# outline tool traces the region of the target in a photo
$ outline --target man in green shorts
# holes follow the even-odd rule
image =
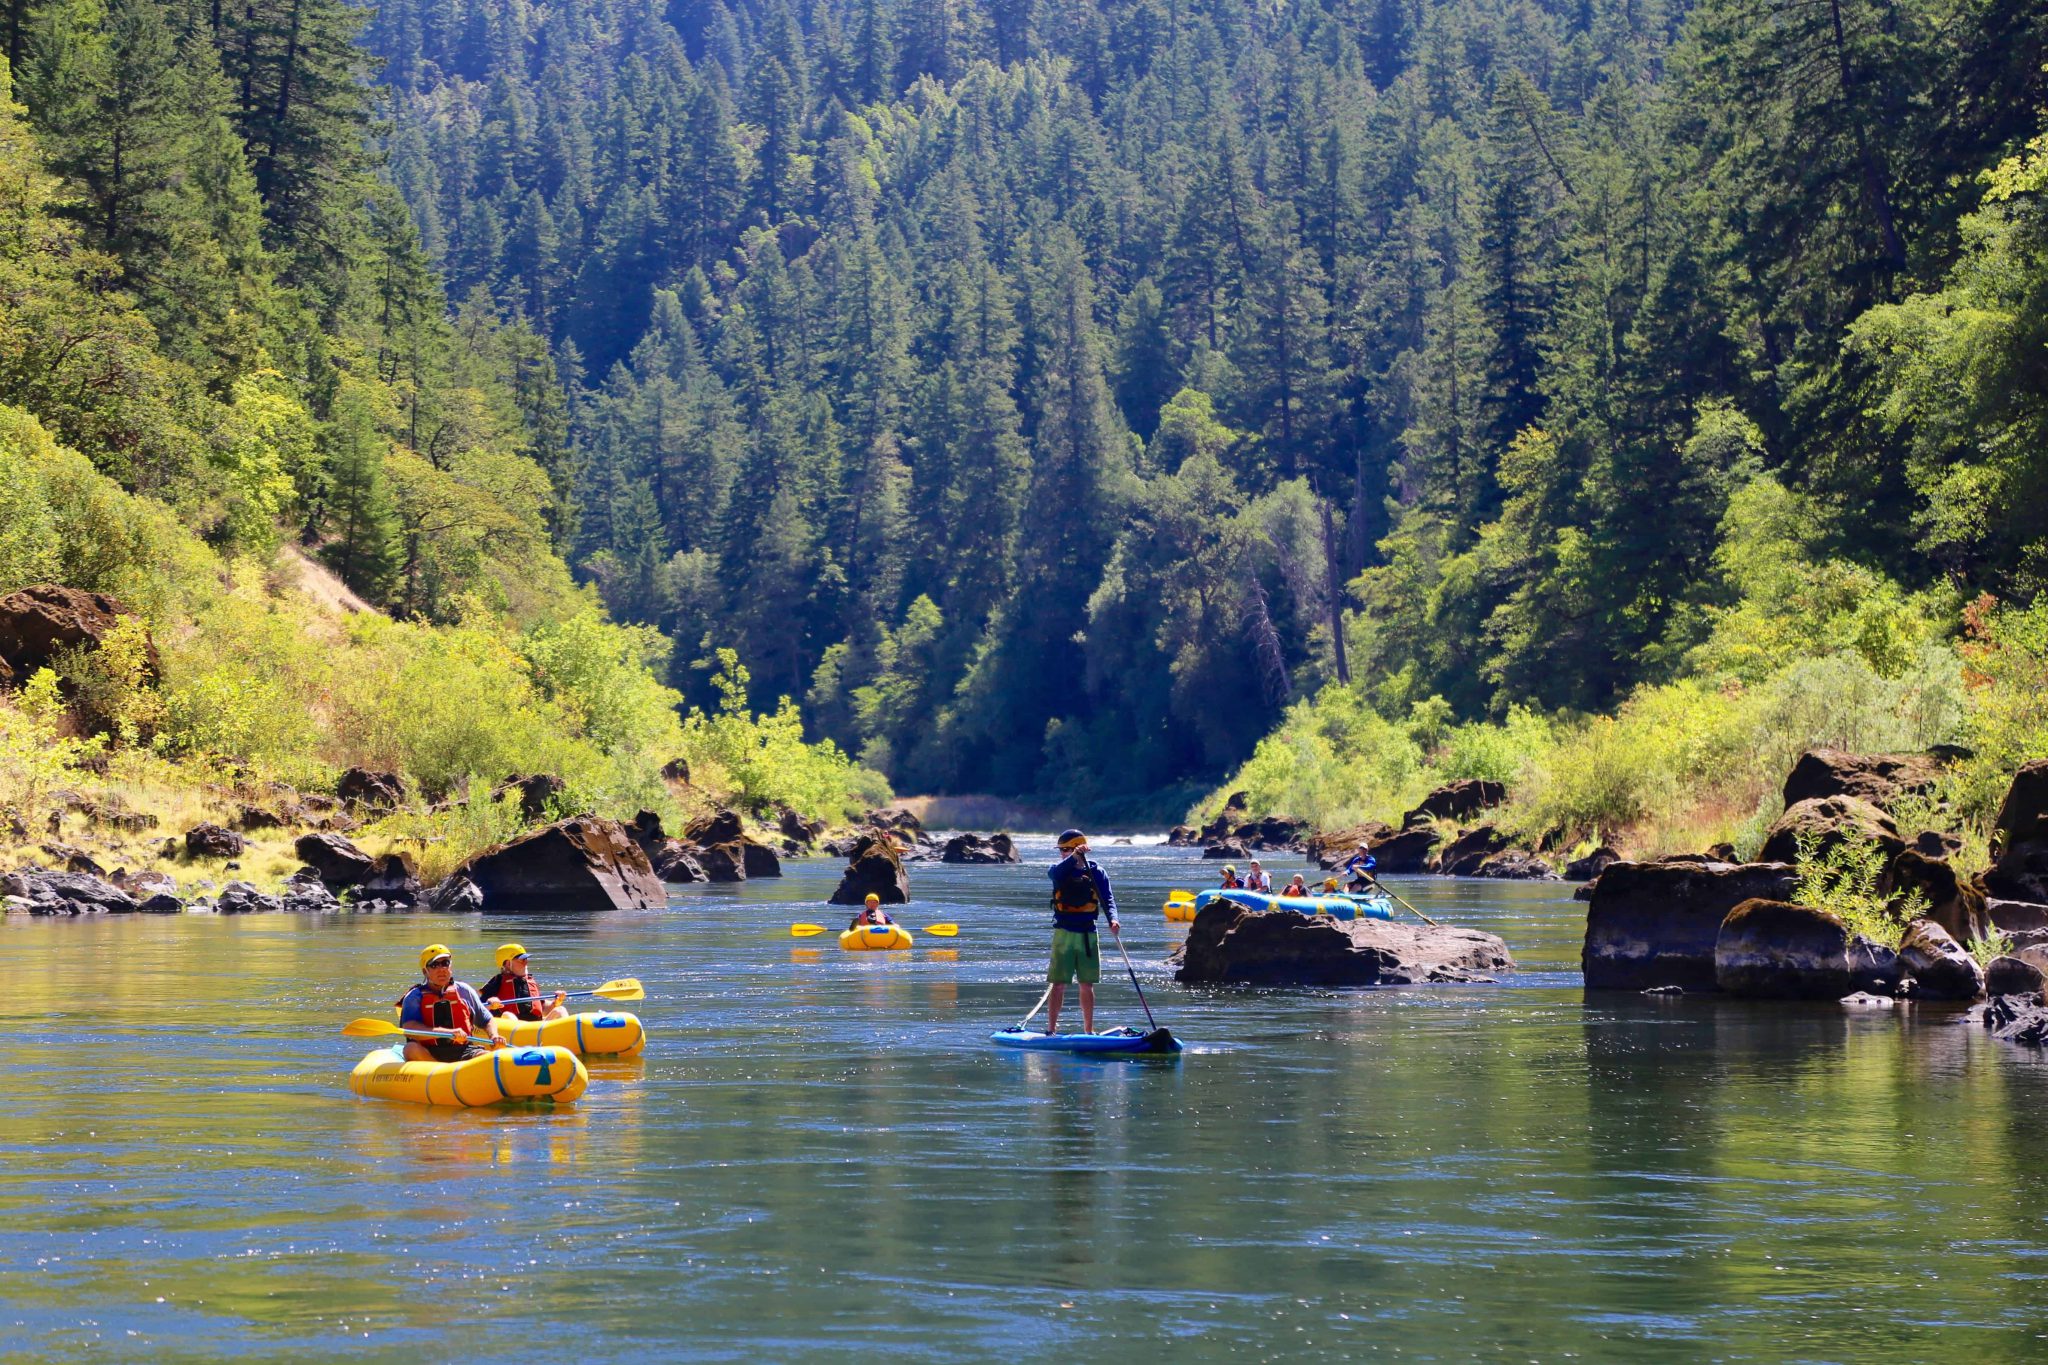
[[[1054,889],[1052,899],[1054,924],[1050,964],[1046,978],[1049,984],[1047,1035],[1056,1034],[1067,983],[1078,979],[1085,1032],[1093,1033],[1094,987],[1100,976],[1100,956],[1096,928],[1097,914],[1106,914],[1112,933],[1120,929],[1109,878],[1089,857],[1087,839],[1079,830],[1067,830],[1059,836],[1058,846],[1064,857],[1048,870]]]

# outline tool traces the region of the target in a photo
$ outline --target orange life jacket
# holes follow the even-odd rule
[[[542,999],[543,992],[537,980],[530,976],[521,978],[501,973],[490,981],[481,993],[487,1001],[494,996],[500,1003],[493,1008],[495,1013],[525,1020],[539,1020],[544,1018],[549,1008],[548,1000]],[[536,997],[520,1004],[510,1004],[505,1002],[526,997]]]
[[[472,1023],[468,1007],[451,982],[451,989],[444,995],[430,985],[421,985],[421,1017],[428,1028],[440,1030],[457,1030],[465,1032],[475,1032],[478,1026]]]

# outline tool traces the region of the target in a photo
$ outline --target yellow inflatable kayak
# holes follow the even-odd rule
[[[1165,919],[1171,922],[1191,922],[1196,916],[1196,905],[1193,897],[1170,897],[1165,903],[1164,908]]]
[[[869,951],[907,949],[913,947],[913,936],[900,926],[891,924],[861,926],[842,933],[839,937],[840,946],[847,951]]]
[[[554,1046],[567,1049],[582,1057],[627,1057],[636,1055],[644,1048],[645,1034],[641,1021],[634,1014],[621,1012],[600,1012],[573,1015],[554,1020],[530,1021],[499,1017],[499,1033],[515,1046]]]
[[[353,1092],[366,1097],[442,1106],[481,1106],[508,1100],[535,1099],[571,1104],[584,1094],[590,1077],[582,1061],[567,1049],[555,1046],[505,1047],[461,1062],[405,1061],[400,1047],[372,1050],[353,1070],[348,1081]]]

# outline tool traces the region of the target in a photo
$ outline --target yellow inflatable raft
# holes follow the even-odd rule
[[[1164,909],[1165,919],[1171,922],[1191,922],[1196,916],[1196,906],[1193,897],[1171,897],[1165,902]]]
[[[400,1047],[372,1050],[353,1070],[348,1081],[353,1092],[366,1097],[445,1106],[481,1106],[508,1100],[539,1099],[561,1104],[572,1103],[584,1094],[590,1077],[582,1061],[567,1049],[555,1046],[505,1047],[461,1062],[405,1061]]]
[[[621,1012],[600,1012],[571,1015],[557,1020],[529,1021],[499,1017],[499,1033],[515,1046],[555,1046],[567,1049],[584,1058],[605,1057],[629,1057],[639,1054],[645,1045],[645,1032],[641,1021],[634,1014]]]
[[[849,951],[870,951],[907,949],[913,947],[913,936],[899,925],[864,925],[847,931],[839,936],[840,947]]]

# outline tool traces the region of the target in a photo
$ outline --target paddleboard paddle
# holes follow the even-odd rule
[[[1121,941],[1120,933],[1112,923],[1112,935],[1126,964],[1127,971],[1151,1027],[1147,1040],[1154,1051],[1172,1051],[1174,1042],[1170,1031],[1158,1026],[1146,1000],[1127,951]]]

